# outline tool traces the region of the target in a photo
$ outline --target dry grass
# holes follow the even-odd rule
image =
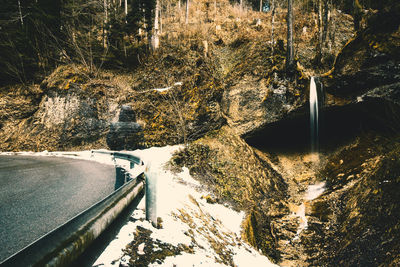
[[[183,6],[181,10],[176,11],[173,16],[167,17],[163,20],[164,26],[164,32],[161,39],[161,44],[178,45],[183,46],[196,44],[203,50],[202,41],[207,41],[209,50],[214,50],[219,48],[215,44],[231,44],[236,40],[245,38],[253,42],[261,43],[266,47],[272,48],[271,23],[271,12],[262,12],[254,11],[247,7],[242,8],[238,5],[232,5],[227,1],[218,1],[216,11],[213,2],[201,1],[196,1],[191,3],[189,24],[185,24],[185,11]],[[317,23],[317,14],[313,12],[304,10],[304,8],[297,6],[294,10],[294,26],[295,56],[303,66],[310,69],[313,74],[316,67],[311,64],[312,60],[315,56],[318,32]],[[352,35],[352,19],[349,15],[333,10],[331,16],[331,20],[328,29],[328,39],[323,48],[323,64],[321,72],[328,70],[332,65],[334,57],[340,49]],[[286,36],[286,9],[277,6],[275,14],[274,33],[274,45],[281,39],[285,44]]]

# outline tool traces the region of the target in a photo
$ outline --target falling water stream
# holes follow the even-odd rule
[[[319,132],[319,121],[318,100],[318,96],[317,89],[314,77],[311,77],[310,86],[309,105],[310,103],[310,131],[311,153],[312,153],[318,152],[319,146],[318,148]]]
[[[319,148],[319,108],[317,87],[315,82],[315,78],[311,76],[310,85],[309,103],[310,105],[310,132],[311,154],[314,154],[314,162],[317,163],[319,162],[319,154],[318,156]],[[299,218],[299,225],[295,236],[292,241],[298,240],[302,231],[308,227],[308,220],[305,214],[306,209],[305,207],[305,203],[314,199],[320,196],[324,192],[325,188],[325,182],[320,182],[313,185],[309,185],[306,193],[303,198],[303,202],[300,206],[296,206],[296,208],[293,215]]]

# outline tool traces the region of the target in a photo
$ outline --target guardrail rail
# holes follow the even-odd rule
[[[89,246],[114,220],[137,196],[141,195],[146,187],[146,218],[148,219],[153,218],[152,222],[155,227],[157,217],[155,214],[155,189],[152,193],[148,188],[148,184],[154,185],[154,182],[150,182],[149,176],[154,177],[156,175],[150,175],[145,174],[145,169],[144,162],[138,157],[131,154],[120,152],[112,152],[100,150],[92,150],[92,156],[99,154],[107,154],[116,159],[128,160],[130,164],[129,169],[138,169],[135,173],[135,177],[131,177],[127,182],[111,194],[65,223],[32,243],[23,249],[8,258],[0,264],[2,266],[68,266],[82,254]]]

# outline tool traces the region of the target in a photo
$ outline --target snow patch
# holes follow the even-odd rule
[[[298,240],[301,232],[308,227],[308,220],[306,216],[305,215],[305,205],[303,202],[298,208],[295,214],[299,219],[299,225],[297,230],[296,235],[293,239],[293,241]]]
[[[133,221],[129,225],[139,226],[152,231],[150,238],[175,246],[182,245],[193,247],[194,254],[183,252],[179,255],[167,257],[162,263],[153,263],[148,266],[227,266],[221,263],[217,263],[214,259],[220,259],[220,253],[231,255],[235,266],[276,266],[256,250],[241,240],[241,224],[245,213],[235,211],[227,206],[219,204],[209,204],[202,198],[204,191],[201,187],[200,183],[191,177],[187,168],[183,168],[181,173],[173,173],[163,168],[174,152],[182,148],[182,146],[170,146],[161,148],[153,148],[128,152],[141,158],[152,171],[158,173],[157,196],[157,216],[162,218],[162,229],[156,229],[148,222],[144,220],[145,215],[143,211],[145,203],[144,198],[139,204],[132,216]],[[116,247],[107,247],[94,265],[102,264],[106,266],[116,266],[109,264],[116,258],[106,255],[112,255]],[[221,244],[222,251],[216,251],[212,243]],[[120,250],[124,249],[126,245],[121,246]]]
[[[294,216],[297,216],[299,219],[299,225],[297,230],[296,235],[293,239],[293,241],[298,240],[301,232],[306,229],[307,229],[308,225],[308,220],[305,214],[305,204],[304,202],[299,206],[298,206],[296,211],[295,212]],[[321,195],[324,192],[326,183],[325,182],[321,182],[313,185],[309,185],[306,193],[304,199],[305,203],[307,201],[311,201],[315,199]]]
[[[324,182],[319,182],[321,183],[316,183],[318,184],[308,186],[308,189],[305,198],[305,200],[309,200],[307,201],[313,200],[320,196],[325,190],[325,187],[326,183]]]

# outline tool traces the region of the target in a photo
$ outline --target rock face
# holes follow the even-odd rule
[[[112,94],[116,89],[98,81],[88,80],[83,71],[75,69],[70,66],[62,66],[57,69],[39,85],[26,86],[22,85],[12,89],[7,89],[0,93],[0,105],[5,104],[6,116],[0,116],[1,127],[0,134],[3,141],[0,145],[0,150],[8,151],[13,150],[31,150],[35,151],[48,150],[72,150],[105,147],[105,136],[108,131],[110,122],[115,115],[118,99]]]
[[[293,242],[299,224],[290,215],[274,218],[272,226],[278,244],[276,248],[280,253],[283,266],[396,266],[400,264],[400,248],[398,243],[399,229],[399,213],[400,167],[399,163],[400,107],[400,3],[394,3],[381,10],[369,19],[367,28],[357,33],[356,37],[347,44],[338,55],[332,70],[318,79],[326,93],[325,104],[321,111],[320,142],[322,148],[318,168],[307,173],[295,172],[294,178],[286,179],[289,197],[287,201],[300,206],[302,199],[295,199],[308,183],[323,180],[327,182],[326,190],[322,196],[306,203],[305,215],[308,219],[308,227],[302,231],[297,240]],[[270,87],[264,85],[244,95],[244,87],[238,87],[225,93],[225,110],[233,127],[237,127],[248,143],[267,153],[272,166],[277,162],[281,165],[300,164],[298,160],[286,160],[296,154],[304,158],[309,152],[309,123],[306,93],[297,102],[286,93],[279,98],[276,94],[268,95],[268,91],[272,93],[280,86]],[[288,175],[277,168],[278,172],[284,177]],[[316,163],[304,162],[311,166]],[[252,119],[259,124],[251,124]]]
[[[239,135],[247,137],[255,135],[266,126],[281,120],[287,117],[301,109],[305,102],[305,80],[301,80],[297,87],[294,82],[289,82],[284,78],[280,78],[277,71],[272,79],[266,80],[261,78],[260,80],[250,76],[244,78],[225,91],[222,100],[222,109],[227,118],[228,124],[235,129]],[[302,92],[301,94],[299,88]]]
[[[381,10],[369,19],[367,28],[359,33],[351,41],[346,44],[338,55],[331,71],[321,76],[318,81],[322,86],[326,95],[320,118],[322,123],[320,137],[323,149],[330,150],[339,142],[344,144],[362,132],[371,130],[389,132],[398,131],[400,126],[398,115],[400,111],[400,6],[398,2]],[[295,148],[304,143],[309,148],[309,133],[308,90],[307,86],[299,82],[300,96],[297,96],[294,84],[282,81],[278,78],[267,83],[261,80],[250,88],[240,84],[225,92],[224,99],[224,111],[229,119],[230,125],[238,129],[238,133],[245,137],[246,141],[255,146],[265,145],[273,149],[285,147]]]
[[[362,99],[377,98],[383,99],[394,103],[399,104],[400,70],[400,32],[399,28],[400,22],[400,5],[397,3],[387,7],[374,16],[369,19],[367,28],[361,32],[343,48],[341,52],[338,56],[332,71],[325,75],[322,79],[328,93],[341,98],[352,101],[361,101]]]
[[[327,189],[323,196],[312,202],[309,214],[311,218],[307,235],[303,236],[309,265],[338,266],[398,266],[400,262],[400,249],[398,241],[399,231],[399,193],[400,187],[399,138],[400,120],[398,119],[400,99],[400,3],[395,3],[381,11],[369,20],[369,26],[346,45],[338,56],[333,70],[321,78],[330,97],[329,106],[345,111],[342,118],[354,116],[354,112],[359,112],[357,125],[363,129],[357,132],[357,137],[327,159],[318,176],[327,181]],[[351,129],[351,125],[342,126],[347,130]],[[325,246],[315,247],[316,242]]]
[[[38,121],[46,129],[52,130],[53,129],[59,128],[64,130],[60,137],[60,143],[70,143],[78,145],[86,141],[95,140],[99,138],[99,133],[103,131],[107,128],[107,121],[99,117],[95,98],[82,97],[75,93],[67,94],[59,94],[56,92],[49,92],[42,100],[39,106],[40,107],[34,116],[34,119]]]
[[[143,141],[143,130],[141,126],[136,122],[136,116],[130,105],[123,105],[120,110],[119,121],[111,123],[109,132],[107,135],[107,143],[108,147],[112,150],[124,150],[122,149],[132,150],[136,149],[140,146]]]
[[[222,106],[223,112],[227,115],[229,124],[236,129],[239,135],[243,135],[250,134],[264,125],[275,122],[285,117],[290,110],[294,109],[295,105],[295,99],[292,93],[282,81],[277,80],[276,84],[270,84],[269,86],[265,80],[258,81],[250,77],[243,77],[245,78],[229,89],[225,91],[222,101]]]
[[[309,228],[308,235],[304,237],[303,241],[306,245],[307,252],[310,257],[309,261],[310,265],[329,266],[398,266],[400,262],[399,254],[400,250],[398,240],[400,223],[398,219],[400,215],[399,199],[400,182],[399,145],[398,140],[390,140],[378,136],[371,135],[360,137],[357,142],[346,147],[336,154],[329,158],[328,162],[321,172],[321,177],[327,180],[327,189],[323,196],[312,203],[310,214],[314,219]],[[315,243],[324,244],[323,248],[315,246]]]

